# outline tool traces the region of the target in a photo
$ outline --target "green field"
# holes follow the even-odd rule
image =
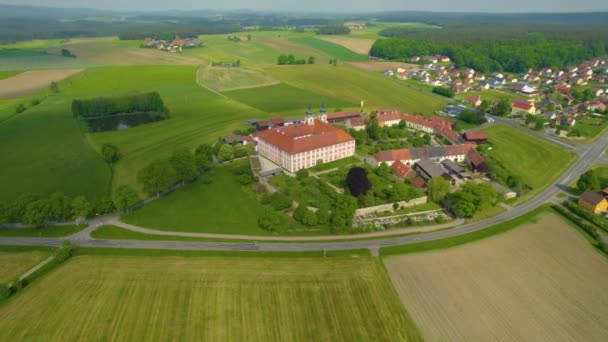
[[[178,257],[88,256],[77,257],[33,284],[0,308],[0,331],[5,340],[25,340],[41,338],[47,341],[84,340],[95,339],[121,341],[149,340],[304,341],[311,340],[328,341],[396,341],[421,340],[421,336],[403,308],[380,262],[371,258],[296,258]]]
[[[351,29],[350,37],[358,38],[375,39],[382,39],[387,37],[379,35],[380,31],[384,30],[385,28],[392,27],[401,27],[410,28],[414,30],[429,29],[436,29],[440,28],[439,26],[431,25],[423,23],[413,22],[373,22],[372,25],[362,29]]]
[[[266,86],[276,84],[278,81],[267,75],[256,71],[242,68],[206,67],[208,68],[203,68],[198,71],[198,83],[218,91],[225,91]]]
[[[303,89],[338,98],[358,104],[364,100],[366,109],[373,110],[380,108],[396,108],[411,113],[422,113],[427,114],[434,113],[445,106],[446,102],[430,95],[413,89],[405,85],[385,78],[381,75],[366,72],[347,66],[313,65],[305,66],[281,66],[265,68],[264,70],[275,78],[285,83]]]
[[[203,175],[195,182],[179,189],[172,193],[148,204],[137,210],[122,216],[122,221],[135,225],[158,230],[234,234],[268,235],[268,232],[258,228],[257,219],[263,208],[253,191],[243,189],[231,171],[233,165],[214,168],[208,175]],[[206,179],[210,179],[211,183],[207,184]]]
[[[81,133],[69,109],[70,102],[59,96],[48,97],[41,105],[29,109],[25,112],[0,123],[0,165],[2,165],[2,177],[0,177],[0,199],[12,199],[24,193],[47,195],[56,191],[61,191],[71,196],[84,195],[91,199],[99,197],[107,192],[110,181],[110,170],[99,154],[92,150]],[[10,106],[7,110],[14,110]]]
[[[0,247],[0,286],[2,286],[8,282],[12,281],[16,277],[20,276],[49,256],[51,252],[40,249],[14,247]]]
[[[533,190],[529,193],[524,198],[538,193],[548,186],[564,172],[576,158],[574,154],[561,148],[554,144],[542,140],[536,137],[507,126],[501,125],[495,125],[482,130],[489,134],[489,141],[493,149],[487,153],[495,158],[506,168],[512,173],[521,177],[524,183],[530,186]]]
[[[89,62],[78,58],[68,58],[35,50],[23,49],[0,49],[0,71],[26,70],[39,69],[73,69],[98,66],[98,64]]]
[[[0,71],[0,80],[3,79],[9,78],[16,75],[20,73],[19,71]]]
[[[235,100],[267,112],[281,112],[290,110],[301,109],[303,114],[309,104],[316,109],[324,102],[330,110],[337,108],[356,107],[355,103],[306,90],[297,88],[286,84],[277,84],[277,85],[224,92],[225,95]]]
[[[294,42],[305,45],[318,50],[330,56],[338,59],[339,61],[348,62],[367,61],[369,56],[362,55],[354,52],[340,45],[327,41],[319,39],[315,37],[305,37],[303,38],[296,38],[291,40]]]
[[[68,226],[55,226],[39,228],[29,228],[7,229],[0,229],[0,237],[63,237],[71,235],[76,233],[86,228],[86,225],[72,225]]]

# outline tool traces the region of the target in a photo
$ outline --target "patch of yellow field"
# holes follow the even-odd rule
[[[319,38],[342,46],[359,54],[368,55],[373,44],[374,44],[375,40],[369,39],[357,38],[353,38],[338,36],[319,36]]]
[[[48,86],[53,82],[59,81],[76,74],[83,70],[81,69],[58,69],[54,70],[34,70],[21,73],[9,78],[0,80],[0,99],[9,99],[22,97],[31,94],[38,90]]]
[[[426,338],[433,341],[603,341],[608,335],[608,293],[608,259],[596,252],[582,236],[555,214],[545,214],[535,223],[527,224],[512,231],[481,241],[450,249],[386,258],[385,264],[403,302]]]
[[[0,252],[0,286],[1,286],[11,281],[15,278],[22,275],[44,259],[48,257],[49,253],[41,251],[24,251],[22,252]]]

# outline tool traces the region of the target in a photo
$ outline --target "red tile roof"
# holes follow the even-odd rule
[[[399,161],[397,161],[391,165],[391,167],[398,176],[404,178],[410,179],[415,177],[417,175],[416,174],[411,168]]]
[[[467,97],[467,101],[472,104],[475,105],[477,105],[478,102],[481,101],[479,96],[478,96],[471,95]]]
[[[467,154],[466,156],[469,161],[475,167],[476,167],[484,163],[486,161],[481,156],[475,149],[471,149]]]
[[[411,181],[412,186],[416,187],[417,188],[422,188],[426,187],[426,184],[422,178],[418,177],[417,177]]]
[[[257,133],[258,138],[278,147],[280,149],[291,154],[300,153],[355,140],[350,135],[343,130],[330,124],[315,120],[315,125],[309,125],[305,123],[301,123],[289,126],[270,129]]]
[[[470,140],[486,140],[489,138],[487,133],[486,132],[470,131],[472,132],[468,132],[464,133],[464,136],[465,140],[469,141]]]
[[[328,120],[332,120],[345,119],[360,116],[360,112],[358,111],[345,111],[341,112],[337,112],[329,113],[327,115]]]
[[[527,110],[531,109],[533,106],[533,104],[527,101],[515,100],[513,102],[513,107],[516,108]]]
[[[374,159],[380,162],[404,160],[413,160],[425,158],[439,158],[447,156],[466,155],[468,151],[472,149],[473,145],[469,144],[462,144],[458,145],[451,145],[436,147],[424,147],[408,149],[387,150],[378,152],[374,155]]]

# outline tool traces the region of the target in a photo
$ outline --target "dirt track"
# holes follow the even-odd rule
[[[593,249],[584,238],[555,215],[547,214],[537,223],[526,225],[508,233],[475,243],[446,250],[388,258],[385,264],[405,306],[428,340],[464,341],[603,341],[608,333],[608,293],[602,284],[608,284],[608,260]]]
[[[27,71],[6,79],[0,80],[0,99],[8,99],[26,96],[38,90],[48,86],[54,81],[59,81],[76,74],[83,70],[81,69],[58,69],[56,70],[41,70]]]

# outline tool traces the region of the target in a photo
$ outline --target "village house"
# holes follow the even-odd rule
[[[459,145],[431,146],[408,149],[386,150],[377,153],[373,156],[376,166],[385,163],[390,166],[397,161],[398,161],[410,167],[422,159],[429,159],[436,162],[440,162],[446,159],[450,159],[454,162],[461,162],[465,161],[466,154],[474,147],[470,144],[463,144]]]
[[[480,96],[476,96],[472,95],[466,98],[466,101],[471,105],[475,107],[477,107],[481,105],[482,103]]]
[[[320,162],[326,163],[355,155],[355,140],[343,130],[328,123],[327,114],[321,109],[318,118],[314,116],[310,108],[306,113],[305,122],[289,126],[269,129],[254,134],[254,138],[258,143],[257,151],[262,156],[270,160],[290,172],[295,172],[299,170],[316,166]]]
[[[399,161],[395,161],[391,166],[391,168],[395,174],[399,177],[403,179],[407,179],[411,180],[417,177],[416,173],[413,169]]]
[[[593,212],[597,214],[602,213],[608,211],[608,202],[605,197],[601,194],[591,190],[586,190],[583,194],[579,196],[578,204],[582,207]]]
[[[480,154],[473,148],[466,153],[465,160],[467,165],[473,172],[478,173],[485,173],[489,172],[489,166]]]
[[[536,110],[534,102],[530,101],[517,100],[513,100],[512,106],[513,112],[523,114],[530,114],[534,115],[536,114]]]

